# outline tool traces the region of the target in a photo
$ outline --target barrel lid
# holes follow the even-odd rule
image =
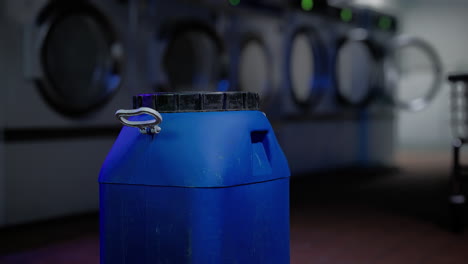
[[[180,92],[176,93],[165,92],[149,94],[141,94],[133,97],[133,108],[148,107],[163,113],[188,112],[202,112],[225,111],[250,111],[259,110],[259,97],[258,93],[246,92]]]

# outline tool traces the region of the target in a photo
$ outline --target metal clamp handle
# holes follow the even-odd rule
[[[163,120],[161,114],[157,111],[151,108],[146,107],[142,107],[137,109],[127,110],[123,109],[116,111],[115,115],[122,124],[126,126],[139,128],[141,134],[155,134],[159,133],[162,129],[158,126]],[[128,117],[135,116],[139,116],[142,115],[149,115],[155,118],[150,120],[136,121],[131,121],[126,118]]]

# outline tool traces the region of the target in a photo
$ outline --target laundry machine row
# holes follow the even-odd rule
[[[244,90],[260,92],[263,108],[273,122],[280,141],[290,161],[293,173],[308,172],[315,169],[347,166],[359,164],[365,166],[388,163],[392,160],[395,135],[396,109],[421,110],[435,95],[440,83],[441,67],[436,53],[424,41],[406,36],[400,36],[397,32],[397,20],[392,16],[367,9],[353,6],[331,4],[325,1],[292,0],[288,1],[245,0],[236,1],[200,0],[195,3],[215,11],[211,26],[217,30],[224,48],[222,63],[218,63],[225,74],[219,80],[224,85],[210,85],[215,90]],[[409,101],[397,100],[398,79],[403,75],[397,58],[405,47],[413,47],[427,59],[429,65],[430,84],[426,84],[428,92]],[[192,81],[190,87],[197,87]]]
[[[394,137],[395,106],[417,110],[432,98],[436,90],[412,101],[411,106],[395,99],[394,95],[401,72],[397,71],[396,20],[391,16],[349,6],[334,6],[325,1],[207,0],[75,0],[71,1],[55,0],[8,0],[2,2],[0,31],[5,37],[1,44],[1,77],[4,92],[1,115],[0,184],[0,226],[14,224],[97,209],[97,189],[96,178],[99,168],[119,129],[113,117],[116,109],[130,106],[132,94],[173,91],[225,91],[242,90],[260,93],[264,112],[270,117],[294,174],[321,169],[359,164],[384,163],[390,161]],[[434,52],[428,52],[427,44],[418,40],[416,46],[429,55],[435,79],[431,87],[436,87],[440,69]]]
[[[290,118],[284,132],[280,137],[288,157],[293,171],[307,172],[314,168],[326,168],[353,165],[369,166],[391,164],[396,138],[395,132],[398,109],[418,111],[426,107],[435,96],[441,85],[442,68],[440,59],[434,49],[426,42],[415,37],[398,34],[398,21],[391,15],[360,7],[313,2],[313,6],[305,6],[306,1],[293,1],[293,12],[301,13],[307,9],[307,13],[316,13],[312,16],[322,18],[325,26],[319,29],[329,32],[329,39],[325,43],[329,47],[328,80],[329,88],[318,104],[314,105],[312,111],[298,119],[306,122],[293,121],[297,118]],[[421,93],[408,96],[408,92],[416,89]],[[313,28],[318,22],[307,24]],[[310,139],[302,141],[308,134]]]

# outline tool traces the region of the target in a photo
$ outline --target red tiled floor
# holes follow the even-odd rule
[[[33,250],[13,254],[0,258],[0,263],[5,264],[90,264],[99,263],[99,239],[97,235],[93,236],[88,236],[58,244],[53,245]]]
[[[320,219],[314,219],[313,215],[305,216],[296,215],[292,220],[291,237],[291,257],[292,263],[362,263],[445,263],[446,259],[440,254],[454,242],[467,248],[468,237],[464,236],[460,237],[439,228],[429,223],[425,224],[413,219],[389,214],[372,214],[372,210],[355,209],[351,214],[351,208],[343,209],[341,214],[331,214],[323,210],[316,211],[316,216],[321,216]],[[452,252],[457,263],[464,263],[460,257],[464,255],[464,251]],[[335,219],[341,219],[343,223],[338,223]],[[307,219],[311,220],[306,223]]]

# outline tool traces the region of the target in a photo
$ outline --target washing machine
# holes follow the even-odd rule
[[[281,109],[279,92],[280,84],[281,39],[283,23],[283,10],[280,6],[270,2],[252,1],[242,1],[237,5],[231,5],[225,11],[227,18],[227,24],[225,37],[230,56],[230,81],[233,90],[256,92],[260,94],[260,98],[262,111],[266,112],[270,120],[274,120],[278,118]]]
[[[118,108],[131,107],[131,97],[135,92],[127,86],[126,58],[128,7],[124,1],[79,0],[69,1],[40,0],[36,1],[18,0],[2,1],[1,28],[2,39],[0,79],[2,83],[1,111],[0,198],[0,226],[9,225],[85,212],[98,209],[98,192],[97,177],[102,163],[118,132],[120,126],[113,115]]]
[[[333,87],[331,69],[334,44],[332,36],[333,32],[329,26],[329,22],[327,18],[327,8],[326,1],[312,1],[290,0],[285,17],[285,29],[282,35],[283,39],[282,56],[282,95],[283,113],[284,117],[289,119],[300,118],[312,118],[329,112],[334,110],[333,103]]]
[[[378,67],[382,51],[371,43],[369,29],[367,23],[367,16],[366,9],[356,6],[328,1],[329,18],[334,34],[334,40],[335,44],[333,60],[333,68],[332,72],[335,92],[335,110],[341,121],[341,128],[349,137],[342,142],[348,151],[347,164],[363,167],[390,165],[393,157],[395,141],[395,130],[393,109],[384,107],[377,103],[380,72]],[[371,107],[375,108],[374,115],[369,114]],[[381,125],[381,116],[386,121]]]
[[[337,50],[343,38],[347,37],[352,30],[359,28],[357,16],[349,15],[351,7],[341,8],[330,6],[327,1],[290,1],[287,16],[288,25],[284,38],[284,58],[282,71],[283,81],[283,120],[277,127],[279,140],[288,159],[293,174],[306,174],[310,172],[325,169],[332,169],[353,166],[360,162],[359,143],[361,137],[358,122],[360,102],[350,106],[355,102],[347,103],[342,99],[336,84],[336,58]]]
[[[141,21],[145,21],[139,30],[139,35],[146,37],[146,47],[140,49],[141,64],[146,65],[148,82],[154,91],[226,91],[231,89],[229,81],[229,55],[222,36],[225,24],[223,15],[215,9],[202,1],[177,0],[173,1],[155,0],[146,0],[141,8]]]
[[[441,60],[436,50],[426,41],[416,36],[401,34],[397,31],[398,21],[394,16],[373,10],[367,8],[365,18],[369,33],[369,43],[374,49],[379,51],[377,81],[377,93],[379,100],[396,109],[404,110],[414,112],[420,111],[428,106],[438,93],[441,87],[443,69]]]
[[[279,111],[278,91],[280,87],[279,66],[281,48],[281,32],[283,20],[283,1],[250,0],[237,1],[201,0],[205,4],[216,10],[219,18],[217,23],[220,35],[225,45],[228,64],[226,74],[229,86],[226,90],[259,92],[262,110],[267,113],[270,119],[277,118]]]
[[[331,15],[343,23],[336,24],[336,41],[337,45],[335,59],[335,85],[337,93],[337,100],[341,110],[352,114],[352,124],[357,135],[356,145],[358,162],[364,166],[385,165],[392,164],[396,142],[396,125],[397,111],[401,109],[412,111],[418,111],[424,109],[436,95],[438,90],[441,86],[442,74],[442,66],[436,51],[425,41],[414,37],[398,34],[398,20],[393,16],[365,8],[342,5],[330,5]],[[345,26],[345,21],[354,22],[354,26]],[[409,96],[414,90],[418,91],[416,95]],[[418,69],[424,71],[421,75]],[[417,64],[422,62],[423,66]]]
[[[369,43],[369,35],[364,23],[364,18],[365,14],[363,9],[357,7],[344,4],[335,4],[331,1],[328,8],[329,17],[335,40],[333,75],[334,81],[336,105],[337,110],[344,112],[348,112],[354,113],[358,110],[366,107],[372,100],[375,94],[375,76],[374,72],[377,64],[377,52]]]
[[[367,151],[371,162],[391,160],[391,154],[394,148],[396,137],[396,122],[399,111],[417,112],[422,110],[428,106],[438,93],[442,86],[443,70],[441,61],[437,52],[429,43],[417,37],[398,33],[398,21],[395,16],[369,9],[365,9],[364,23],[368,31],[368,44],[376,53],[377,62],[375,74],[376,83],[373,103],[369,105],[366,115],[368,123],[369,137],[367,145]]]

